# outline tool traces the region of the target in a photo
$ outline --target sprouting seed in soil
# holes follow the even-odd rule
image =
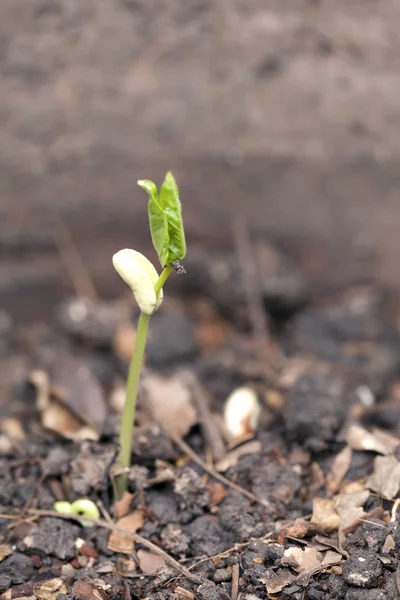
[[[186,244],[181,212],[178,187],[172,173],[168,172],[159,193],[155,184],[149,180],[139,180],[137,184],[149,193],[148,212],[151,238],[163,270],[160,276],[151,262],[140,253],[132,249],[119,250],[113,257],[113,265],[122,278],[131,288],[140,310],[136,336],[127,382],[126,395],[119,440],[120,444],[119,462],[123,470],[116,483],[116,494],[119,499],[127,489],[127,473],[130,467],[133,430],[139,381],[146,343],[150,317],[160,307],[163,297],[163,286],[173,269],[180,275],[185,272],[179,262],[186,256]]]
[[[233,390],[226,400],[224,410],[224,424],[227,431],[234,441],[239,441],[255,432],[257,428],[260,415],[260,405],[255,391],[249,387],[240,387]]]
[[[63,514],[78,515],[85,517],[92,520],[98,520],[100,517],[100,513],[98,508],[94,502],[88,499],[82,498],[77,500],[72,503],[65,501],[58,501],[54,503],[53,507],[55,511]],[[86,522],[82,521],[83,526],[90,526],[93,524],[89,521]]]

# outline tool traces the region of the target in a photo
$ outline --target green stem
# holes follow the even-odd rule
[[[146,342],[150,316],[141,312],[139,319],[136,335],[135,344],[130,365],[126,393],[126,399],[123,412],[120,435],[120,448],[119,461],[122,467],[129,468],[131,460],[131,451],[138,387]],[[117,493],[119,499],[123,494],[127,489],[127,485],[128,477],[127,473],[123,473],[119,478],[117,482]]]
[[[154,287],[157,297],[158,298],[159,293],[169,276],[173,268],[172,264],[168,264],[163,270],[156,283]]]
[[[131,360],[128,377],[126,393],[126,399],[123,412],[120,435],[120,451],[118,459],[122,467],[128,469],[131,462],[131,451],[138,390],[141,369],[143,361],[150,319],[150,315],[145,314],[141,312],[138,323],[136,335],[135,345]],[[166,281],[172,270],[172,265],[168,265],[163,270],[154,287],[158,298],[160,291]],[[128,475],[124,473],[118,478],[117,485],[117,497],[121,498],[123,494],[127,489]]]

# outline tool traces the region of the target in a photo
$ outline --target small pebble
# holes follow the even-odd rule
[[[358,551],[349,557],[343,568],[343,577],[347,583],[353,586],[365,588],[372,588],[377,584],[377,580],[382,572],[382,564],[375,555],[374,553],[365,551]]]

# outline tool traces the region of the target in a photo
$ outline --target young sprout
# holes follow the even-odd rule
[[[89,519],[96,520],[100,519],[100,513],[98,508],[94,502],[88,499],[81,498],[75,501],[72,504],[66,501],[59,501],[55,502],[53,506],[56,512],[64,514],[76,515],[80,515]],[[82,521],[82,526],[92,526],[92,521]]]
[[[224,409],[224,426],[232,437],[234,441],[239,441],[254,433],[257,428],[261,410],[257,396],[253,389],[249,387],[238,387],[227,398]]]
[[[140,253],[131,249],[120,250],[113,257],[113,265],[121,277],[131,288],[140,310],[140,314],[133,353],[129,370],[120,435],[120,448],[119,461],[124,470],[117,480],[117,497],[120,498],[127,489],[127,472],[130,465],[133,430],[140,373],[143,360],[150,317],[160,307],[163,297],[163,286],[173,268],[179,273],[185,272],[179,261],[186,256],[186,246],[178,187],[172,173],[168,172],[159,193],[155,184],[149,180],[139,180],[137,184],[149,193],[148,211],[150,230],[153,244],[163,270],[160,277],[151,262]]]

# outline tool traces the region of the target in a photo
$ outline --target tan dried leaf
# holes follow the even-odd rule
[[[330,496],[336,493],[339,488],[342,481],[350,467],[352,458],[352,449],[347,445],[338,453],[333,462],[331,469],[326,478],[326,488]]]
[[[125,491],[121,499],[117,500],[114,504],[114,513],[117,518],[121,518],[127,515],[129,511],[131,503],[133,496],[134,495],[126,491]]]
[[[359,425],[354,424],[349,427],[346,438],[347,444],[354,450],[373,451],[385,455],[393,452],[393,441],[390,441],[379,433],[371,432]]]
[[[358,492],[342,494],[338,496],[335,507],[340,517],[340,531],[346,534],[346,530],[352,527],[364,514],[363,506],[369,497],[369,490],[364,490]]]
[[[284,587],[285,587],[291,584],[296,577],[287,569],[278,569],[274,574],[266,578],[260,579],[261,582],[265,584],[268,594],[276,594],[282,591]]]
[[[150,375],[143,381],[143,386],[147,393],[147,406],[154,420],[158,422],[166,434],[171,436],[180,438],[185,436],[193,425],[197,422],[197,416],[196,411],[191,402],[191,393],[189,388],[182,379],[177,376],[169,378],[164,378],[157,375]]]
[[[341,563],[343,559],[342,555],[340,553],[330,550],[328,550],[324,555],[324,556],[321,563],[321,568],[327,568]]]
[[[46,580],[35,585],[34,584],[33,590],[34,594],[38,600],[55,600],[59,594],[66,594],[68,589],[61,578],[53,578],[55,579]]]
[[[140,549],[137,553],[140,568],[145,575],[155,575],[160,569],[164,568],[166,563],[163,557],[153,553]]]
[[[373,491],[388,499],[393,499],[397,494],[400,488],[400,463],[395,456],[391,455],[387,456],[377,456],[374,461],[374,470],[372,475],[367,479],[366,486]]]
[[[72,588],[72,594],[77,597],[81,600],[109,600],[109,596],[106,592],[101,585],[97,585],[99,582],[103,584],[100,579],[96,579],[97,583],[87,580],[81,579],[74,584]]]
[[[284,556],[281,560],[281,564],[285,564],[292,567],[295,571],[299,573],[316,569],[321,565],[322,555],[316,548],[309,546],[303,549],[299,547],[291,547],[285,550]]]
[[[0,562],[6,558],[8,556],[12,554],[12,550],[10,545],[6,544],[0,544]]]
[[[37,407],[40,412],[43,427],[53,430],[65,437],[77,441],[86,439],[98,440],[103,430],[107,415],[107,408],[103,391],[99,383],[86,365],[73,357],[64,353],[54,363],[49,374],[44,371],[38,370],[32,372],[30,378],[37,390]]]
[[[396,543],[392,535],[390,533],[386,538],[384,543],[381,549],[381,553],[384,554],[388,554],[393,550],[396,548]]]
[[[130,361],[134,347],[136,338],[136,330],[130,322],[126,321],[119,325],[114,337],[113,342],[113,351],[116,356],[123,361],[128,362]]]
[[[123,558],[121,557],[118,561],[118,565],[117,567],[118,571],[122,576],[127,577],[131,577],[136,575],[137,574],[136,567],[136,563],[133,559],[127,558]]]
[[[133,534],[144,525],[144,516],[142,510],[136,510],[128,515],[123,517],[117,521],[116,526],[118,530],[112,530],[108,543],[108,549],[112,551],[127,554],[132,554],[134,547],[134,539],[132,535]],[[123,530],[125,531],[118,531]]]
[[[0,430],[7,435],[10,440],[20,441],[24,440],[26,436],[20,420],[15,417],[4,417],[0,423]]]
[[[335,507],[335,501],[328,498],[321,498],[317,497],[313,499],[313,512],[311,521],[311,525],[314,525],[319,531],[326,532],[336,531],[340,525],[340,517]]]

